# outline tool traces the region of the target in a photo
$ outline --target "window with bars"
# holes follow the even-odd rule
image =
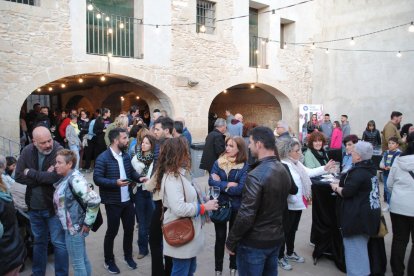
[[[213,34],[215,31],[215,7],[216,3],[214,2],[203,0],[197,0],[197,17],[196,32],[201,33],[199,32],[204,33]]]
[[[34,6],[39,6],[39,0],[6,0],[4,1],[12,2],[16,3],[29,5]]]

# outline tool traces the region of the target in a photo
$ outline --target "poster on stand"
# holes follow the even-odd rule
[[[323,105],[321,104],[300,104],[299,107],[299,138],[303,145],[306,141],[307,133],[307,124],[308,122],[311,118],[313,114],[316,114],[319,122],[323,122]]]

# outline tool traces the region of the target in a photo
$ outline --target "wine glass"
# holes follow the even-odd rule
[[[213,187],[209,187],[209,191],[210,195],[211,196],[215,199],[217,200],[220,194],[220,189],[219,187],[211,186]]]

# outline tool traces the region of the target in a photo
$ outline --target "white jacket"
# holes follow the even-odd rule
[[[390,173],[388,177],[387,184],[389,190],[392,194],[390,204],[390,212],[406,216],[414,217],[414,180],[408,171],[414,171],[414,155],[408,155],[406,156],[401,156],[396,158],[391,168]]]
[[[132,158],[131,163],[134,169],[137,173],[141,175],[142,172],[145,167],[145,165],[143,162],[139,161],[136,155]],[[155,162],[151,162],[146,176],[151,176],[153,169],[153,163]],[[142,186],[142,190],[146,190],[146,186],[141,183],[137,183],[138,188],[139,187]]]
[[[186,259],[195,257],[203,251],[204,247],[204,236],[201,230],[201,219],[198,213],[198,203],[196,189],[192,186],[190,181],[186,179],[184,170],[182,170],[180,176],[176,177],[172,174],[165,174],[162,180],[161,187],[160,196],[163,201],[163,205],[168,208],[164,214],[164,218],[163,223],[167,223],[182,217],[191,217],[193,222],[195,233],[194,239],[190,242],[180,247],[172,247],[164,240],[163,249],[164,255],[170,256],[175,258]],[[184,201],[184,194],[183,185],[185,190],[186,201]]]
[[[302,210],[306,209],[306,207],[303,201],[302,182],[299,174],[295,171],[290,163],[283,160],[282,161],[283,163],[288,165],[291,174],[296,186],[298,187],[298,191],[297,194],[293,195],[288,195],[288,209],[291,210]],[[307,173],[309,177],[315,177],[326,173],[325,169],[324,171],[324,166],[321,166],[316,168],[310,169],[306,167],[305,168]]]

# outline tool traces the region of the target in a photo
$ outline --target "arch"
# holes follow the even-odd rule
[[[88,111],[93,112],[94,108],[93,104],[91,103],[90,99],[82,95],[76,95],[72,97],[71,97],[66,104],[64,109],[69,110],[73,108],[78,109],[79,107],[83,107],[86,110],[90,110]]]

